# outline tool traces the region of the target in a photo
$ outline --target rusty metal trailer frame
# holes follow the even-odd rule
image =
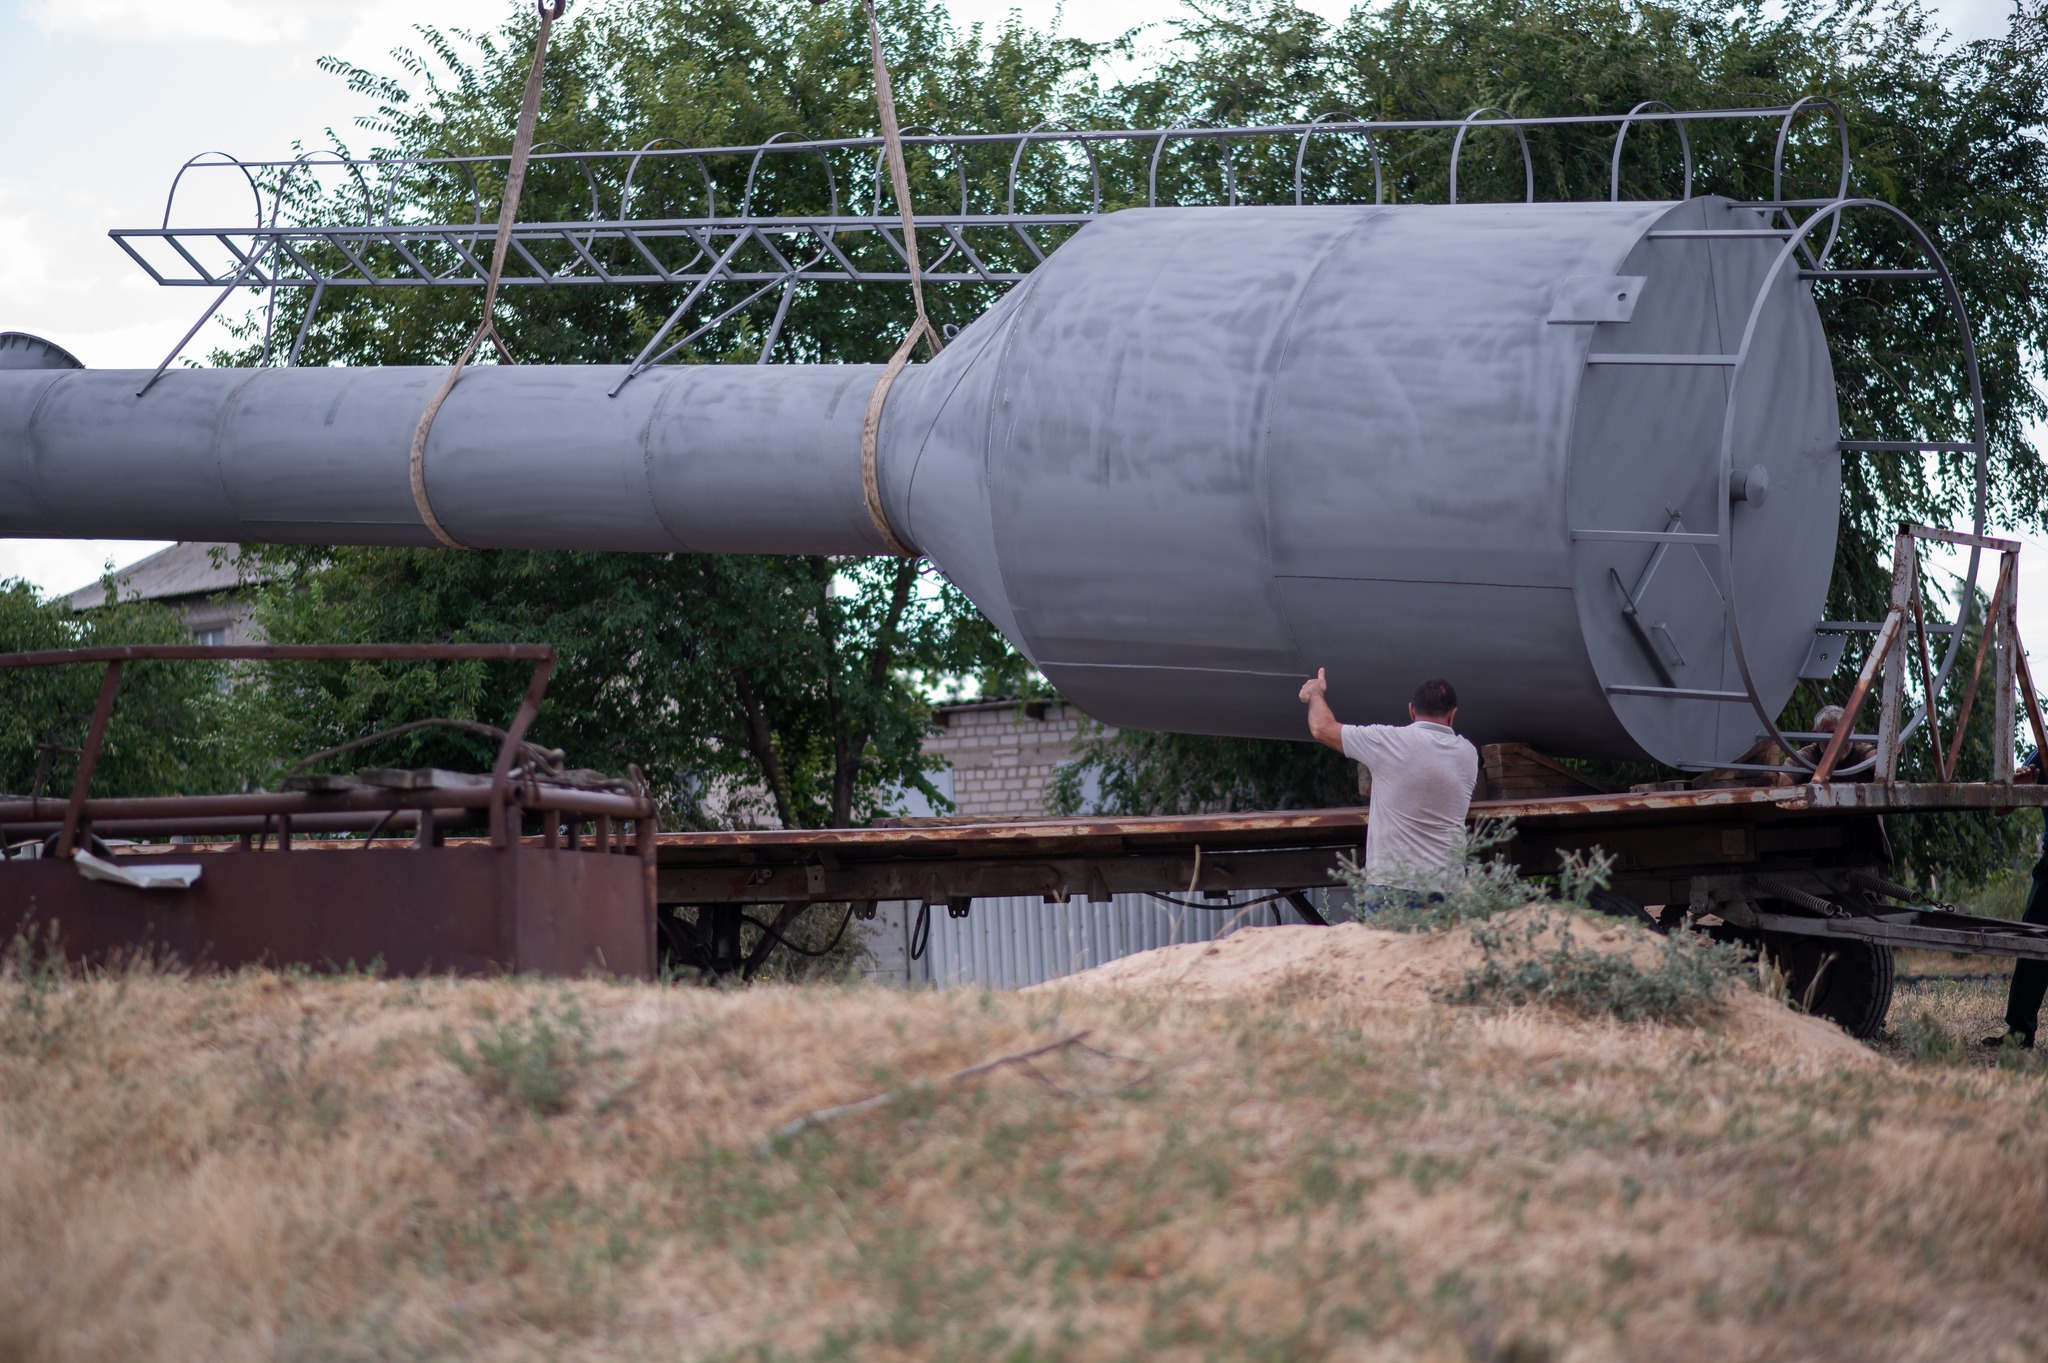
[[[82,960],[102,962],[137,953],[228,969],[250,964],[382,967],[395,973],[532,971],[573,975],[592,970],[648,978],[655,970],[654,854],[658,815],[648,794],[571,787],[518,764],[556,659],[552,647],[526,644],[178,646],[106,647],[0,655],[0,671],[39,666],[100,665],[102,683],[67,799],[0,797],[0,867],[0,943],[26,933]],[[434,773],[414,789],[343,780],[304,790],[201,796],[94,798],[90,790],[123,673],[131,664],[170,661],[462,661],[531,662],[533,671],[487,778]],[[200,868],[188,888],[146,888],[81,873],[85,869],[133,874],[168,862]],[[106,839],[175,839],[115,849]],[[449,832],[486,832],[450,844]],[[521,836],[530,815],[538,835]]]
[[[2048,785],[2003,783],[1843,783],[1595,794],[1475,802],[1473,819],[1512,820],[1513,835],[1503,852],[1529,876],[1555,873],[1563,855],[1599,848],[1613,859],[1612,884],[1595,906],[1667,928],[1682,919],[1771,951],[1803,1004],[1866,1038],[1882,1026],[1891,991],[1893,949],[1903,948],[2048,960],[2048,927],[1972,916],[1925,900],[1891,878],[1887,820],[1941,812],[2007,813],[2048,807]],[[1048,902],[1106,901],[1119,892],[1224,898],[1248,891],[1279,892],[1312,924],[1323,920],[1307,892],[1336,884],[1339,856],[1359,854],[1369,814],[1364,807],[1294,812],[985,822],[930,820],[859,829],[662,834],[657,847],[657,889],[666,933],[679,906],[697,911],[696,945],[727,934],[736,961],[741,906],[846,903],[871,914],[879,901],[909,901],[927,921],[939,908],[965,916],[978,898],[1040,895]]]
[[[1037,895],[1049,902],[1106,901],[1119,892],[1222,896],[1249,891],[1303,891],[1335,885],[1338,856],[1359,853],[1369,815],[1365,807],[1290,812],[1002,821],[913,821],[856,829],[664,833],[657,838],[657,900],[663,905],[870,903],[898,899],[962,912],[974,899]],[[1978,783],[1845,784],[1596,794],[1474,803],[1473,818],[1513,820],[1514,836],[1504,853],[1532,876],[1553,873],[1562,854],[1599,847],[1615,858],[1613,889],[1634,905],[1675,906],[1752,926],[1745,903],[1781,901],[1789,888],[1807,898],[1887,896],[1855,877],[1881,876],[1891,860],[1883,819],[1939,812],[2004,812],[2048,807],[2048,785]],[[1885,910],[1872,901],[1815,919],[1811,930],[1910,947],[2048,959],[2048,930],[1921,905]],[[1753,925],[1790,931],[1773,914]]]

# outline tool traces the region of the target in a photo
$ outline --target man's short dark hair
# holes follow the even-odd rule
[[[1410,701],[1418,716],[1441,717],[1450,715],[1456,708],[1458,703],[1455,691],[1448,681],[1439,678],[1425,681],[1416,688]]]

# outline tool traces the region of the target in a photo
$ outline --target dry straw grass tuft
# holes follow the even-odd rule
[[[1017,995],[764,987],[735,993],[618,984],[310,979],[259,973],[200,980],[148,969],[92,979],[17,971],[0,991],[0,1359],[908,1359],[1333,1358],[1385,1360],[2026,1359],[2048,1354],[2048,1080],[2032,1069],[1886,1059],[1745,990],[1706,1026],[1623,1025],[1544,1010],[1447,1008],[1433,993],[1468,964],[1469,938],[1343,930],[1264,929],[1115,965],[1061,987]],[[762,1148],[763,1137],[800,1114],[900,1088],[902,1098]],[[1087,1029],[1088,1041],[954,1085],[919,1082]]]

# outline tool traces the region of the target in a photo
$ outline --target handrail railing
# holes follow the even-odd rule
[[[514,225],[504,287],[673,286],[693,290],[677,314],[703,303],[710,313],[675,349],[773,296],[780,312],[800,284],[901,284],[911,277],[893,232],[901,213],[887,201],[879,136],[816,138],[783,133],[757,143],[705,147],[665,146],[660,138],[635,148],[536,150],[529,159],[536,169],[566,161],[587,191],[588,217]],[[1446,198],[1459,202],[1462,153],[1473,128],[1511,130],[1521,151],[1524,200],[1536,199],[1531,133],[1577,130],[1614,137],[1606,186],[1587,186],[1585,201],[1619,197],[1621,148],[1632,128],[1668,123],[1678,131],[1684,197],[1693,195],[1696,125],[1753,121],[1773,140],[1773,200],[1782,195],[1786,154],[1795,127],[1810,113],[1829,113],[1837,124],[1839,186],[1847,186],[1850,168],[1846,125],[1832,102],[1813,98],[1765,107],[1677,111],[1649,100],[1619,114],[1519,116],[1488,107],[1460,119],[1368,119],[1327,113],[1305,121],[1209,127],[1183,120],[1165,128],[1090,128],[1044,123],[1019,131],[959,133],[908,130],[903,147],[946,155],[947,201],[917,215],[939,241],[938,257],[920,271],[926,283],[1007,286],[1025,278],[1067,234],[1118,207],[1166,203],[1160,168],[1169,143],[1221,149],[1214,180],[1191,200],[1233,206],[1250,202],[1259,166],[1272,204],[1303,204],[1312,140],[1325,135],[1331,148],[1362,136],[1371,163],[1373,204],[1388,200],[1383,148],[1399,137],[1447,139]],[[478,171],[508,164],[508,154],[349,157],[326,151],[276,159],[240,159],[214,152],[188,161],[174,179],[157,225],[112,230],[113,241],[160,286],[212,288],[217,295],[165,362],[166,367],[239,288],[267,289],[261,356],[270,363],[278,289],[313,289],[284,362],[295,365],[327,289],[372,287],[484,287],[487,272],[478,256]],[[232,173],[255,196],[250,225],[173,226],[180,189],[210,173]],[[401,188],[427,188],[444,178],[456,221],[393,222]],[[1019,213],[1020,189],[1046,166],[1030,149],[1065,146],[1073,154],[1050,174],[1051,196],[1073,206]],[[758,211],[756,187],[779,164],[816,192]],[[648,179],[663,164],[683,166],[684,200],[656,201]],[[704,296],[713,284],[737,286],[744,297]],[[1113,169],[1126,181],[1104,188]],[[1170,197],[1190,203],[1185,184]],[[330,190],[319,177],[342,177]]]

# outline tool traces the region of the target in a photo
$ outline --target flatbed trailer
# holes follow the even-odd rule
[[[2048,786],[2002,782],[1838,783],[1579,794],[1475,802],[1472,819],[1511,821],[1513,833],[1501,852],[1529,876],[1554,873],[1563,855],[1600,848],[1614,860],[1610,888],[1596,897],[1596,907],[1665,929],[1682,920],[1771,951],[1796,998],[1863,1037],[1878,1031],[1889,1005],[1895,948],[2048,959],[2048,927],[1974,916],[1928,901],[1894,879],[1888,821],[1944,812],[2014,813],[2048,806]],[[977,899],[1036,895],[1051,903],[1138,893],[1224,897],[1249,891],[1284,894],[1309,923],[1323,920],[1308,891],[1335,885],[1339,856],[1359,854],[1369,816],[1365,807],[1185,816],[1057,818],[1001,821],[899,820],[868,828],[660,833],[654,856],[663,950],[722,970],[736,968],[741,907],[846,903],[867,911],[883,901],[908,901],[924,913],[968,914]],[[670,910],[694,907],[694,926]]]

